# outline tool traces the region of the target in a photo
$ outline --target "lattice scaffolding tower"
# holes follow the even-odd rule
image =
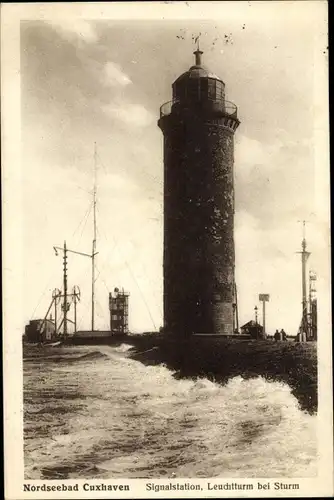
[[[110,324],[110,329],[112,334],[119,335],[129,334],[128,323],[128,314],[129,296],[130,294],[122,289],[121,292],[118,288],[114,288],[114,296],[110,291],[109,296]]]

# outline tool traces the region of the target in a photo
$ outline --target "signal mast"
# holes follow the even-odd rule
[[[307,263],[308,259],[311,254],[307,249],[305,230],[306,221],[302,220],[303,228],[302,251],[297,253],[301,253],[302,275],[302,316],[299,331],[301,335],[305,334],[305,340],[308,341],[317,340],[317,300],[315,294],[315,282],[317,278],[315,272],[310,270],[309,273],[309,283],[308,298],[307,295]]]
[[[67,328],[67,313],[70,307],[70,303],[68,302],[67,279],[67,256],[68,252],[91,258],[92,264],[92,273],[91,296],[91,331],[95,332],[95,280],[95,256],[99,253],[96,252],[97,234],[96,212],[97,200],[97,156],[96,143],[94,143],[94,175],[93,198],[93,230],[92,253],[90,254],[76,251],[68,249],[64,240],[64,247],[53,246],[56,256],[58,255],[58,250],[63,251],[63,283],[64,291],[62,295],[63,299],[62,310],[63,308],[63,330],[64,338],[66,338],[68,333]],[[75,330],[76,328],[76,306],[77,300],[80,300],[80,292],[78,292],[78,287],[75,287],[73,294],[69,294],[74,297],[75,311]]]

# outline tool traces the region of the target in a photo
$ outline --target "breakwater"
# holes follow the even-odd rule
[[[280,381],[289,385],[301,408],[311,413],[316,413],[318,401],[317,392],[317,343],[276,342],[270,339],[266,340],[248,340],[220,337],[193,337],[183,340],[170,339],[153,335],[148,335],[128,337],[127,342],[133,345],[131,357],[148,365],[163,364],[167,367],[177,371],[175,376],[182,378],[202,376],[219,383],[225,383],[230,379],[236,376],[241,376],[246,379],[260,376],[270,381]]]

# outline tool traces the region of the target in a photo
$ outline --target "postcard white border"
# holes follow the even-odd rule
[[[218,19],[229,9],[229,16],[240,16],[249,2],[208,2],[150,2],[144,3],[135,2],[131,3],[49,4],[2,4],[1,29],[2,148],[3,242],[3,287],[4,377],[5,495],[7,500],[62,498],[164,498],[277,497],[294,496],[298,497],[329,496],[333,494],[332,398],[331,319],[330,291],[326,285],[319,293],[319,410],[318,415],[319,475],[312,479],[289,479],[285,478],[259,479],[234,478],[212,479],[131,480],[97,481],[25,481],[23,471],[23,421],[22,398],[22,349],[20,337],[12,334],[23,326],[17,324],[15,311],[20,309],[23,298],[21,294],[23,270],[21,175],[24,165],[20,155],[20,23],[22,19],[41,20],[64,16],[85,19],[133,19],[140,20],[175,19]],[[327,41],[327,3],[322,1],[263,2],[263,16],[284,4],[290,16],[314,13],[311,17],[313,23],[318,23],[318,35],[314,45],[315,55],[314,78],[315,82],[314,109],[317,207],[321,225],[328,236],[328,275],[330,275],[329,141],[328,72],[327,58],[323,56]],[[226,490],[208,491],[207,483],[269,483],[273,485],[276,481],[301,485],[298,490],[262,490],[255,488],[250,492]],[[203,485],[203,491],[163,491],[152,493],[147,491],[146,482],[158,484],[184,484],[189,483]],[[57,491],[23,492],[24,483],[33,485],[78,484],[79,492]],[[112,485],[129,484],[131,490],[120,492],[100,491],[86,492],[81,488],[84,483]],[[328,332],[326,336],[321,335],[321,331]]]

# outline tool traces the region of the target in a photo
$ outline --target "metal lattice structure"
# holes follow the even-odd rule
[[[317,276],[314,271],[310,271],[309,274],[309,328],[308,330],[309,336],[308,340],[315,341],[317,340],[317,307],[316,284]]]
[[[303,228],[302,251],[297,253],[301,254],[302,272],[302,316],[298,334],[302,341],[317,341],[317,311],[316,284],[317,277],[315,272],[311,270],[309,272],[309,296],[307,299],[307,263],[311,253],[307,249],[307,244],[305,234],[305,226],[306,222],[304,219],[303,224]]]
[[[111,334],[120,335],[128,334],[129,331],[128,326],[128,318],[129,296],[130,294],[122,289],[121,291],[115,287],[114,294],[110,293],[109,296],[110,323]]]

